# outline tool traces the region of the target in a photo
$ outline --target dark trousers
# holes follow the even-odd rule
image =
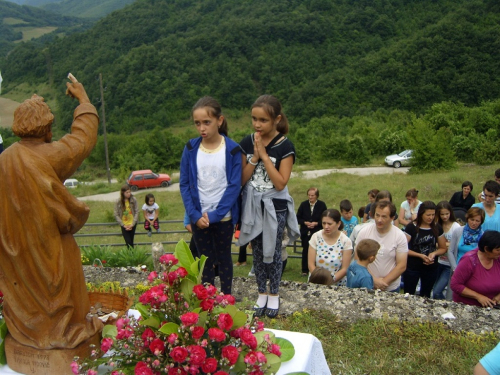
[[[301,241],[303,249],[302,252],[302,273],[309,273],[308,264],[308,254],[309,242],[312,236],[312,233],[311,235],[307,235],[307,231],[305,235],[301,235]]]
[[[234,226],[230,220],[212,224],[207,228],[203,229],[198,228],[195,224],[192,224],[193,236],[196,246],[200,254],[208,257],[203,272],[202,281],[213,285],[215,277],[214,265],[217,265],[221,284],[221,291],[225,294],[231,294],[233,271],[231,252],[232,239],[234,230]]]
[[[417,268],[413,269],[407,269],[404,273],[404,292],[413,295],[416,293],[416,289],[419,279],[421,283],[420,292],[419,296],[430,298],[431,291],[437,278],[437,264],[433,264],[428,266],[423,265]]]
[[[246,248],[247,250],[248,243],[243,246],[240,246],[239,251],[238,260],[236,260],[240,263],[246,263],[247,257]]]
[[[122,234],[126,244],[129,247],[134,247],[134,238],[137,224],[133,226],[132,230],[129,231],[127,230],[123,227],[121,227]]]
[[[144,224],[144,229],[148,231],[152,230],[151,229],[151,225],[149,221],[147,219]],[[154,229],[158,230],[159,228],[159,222],[157,218],[155,221],[154,219],[153,225]]]

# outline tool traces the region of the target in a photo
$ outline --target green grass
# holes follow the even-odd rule
[[[33,38],[38,38],[43,35],[51,32],[57,29],[57,27],[47,26],[43,27],[15,27],[14,30],[17,31],[21,31],[23,36],[22,40],[16,41],[14,42],[17,43],[24,41],[28,41],[32,39]]]
[[[479,335],[461,332],[452,332],[443,325],[436,323],[402,322],[389,319],[360,321],[354,324],[343,323],[328,311],[303,310],[286,317],[271,320],[265,319],[266,326],[278,329],[303,332],[313,334],[322,342],[323,349],[332,374],[379,374],[383,375],[416,374],[471,374],[473,368],[480,358],[497,344],[499,338],[493,334]]]

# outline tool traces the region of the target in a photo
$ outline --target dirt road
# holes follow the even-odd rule
[[[399,173],[404,174],[408,172],[409,168],[401,168],[397,169],[390,167],[370,167],[366,168],[352,168],[330,169],[318,170],[299,172],[293,172],[292,177],[301,177],[309,179],[324,176],[333,173],[345,173],[363,176],[378,174],[390,174]],[[113,192],[111,193],[82,197],[78,198],[83,201],[116,201],[119,197],[119,192]],[[144,190],[140,190],[137,192],[162,191],[175,192],[179,191],[179,183],[175,183],[167,188],[155,188]],[[177,178],[174,173],[172,177]]]

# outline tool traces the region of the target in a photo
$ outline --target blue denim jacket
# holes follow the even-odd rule
[[[242,159],[240,146],[235,142],[229,138],[223,135],[225,139],[226,149],[226,169],[227,187],[215,211],[208,213],[209,223],[215,223],[220,222],[230,210],[233,225],[237,223],[239,219],[239,198],[241,186],[242,168]],[[192,224],[195,224],[202,216],[201,207],[197,182],[197,155],[202,138],[198,137],[188,141],[184,149],[181,161],[180,172],[180,188],[181,194],[186,211]]]

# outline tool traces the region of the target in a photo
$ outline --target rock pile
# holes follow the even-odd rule
[[[441,322],[447,325],[452,330],[479,333],[495,332],[500,335],[500,310],[463,305],[447,301],[440,301],[408,295],[361,289],[352,289],[344,287],[328,286],[286,281],[282,281],[280,288],[281,304],[280,313],[288,314],[305,309],[325,309],[333,313],[341,320],[349,322],[354,322],[360,319],[379,318],[392,318],[404,321],[424,321]],[[119,281],[124,287],[132,287],[140,283],[146,283],[148,274],[136,268],[99,268],[84,266],[86,282],[99,283],[107,281]],[[251,305],[258,295],[255,278],[235,278],[233,282],[233,295]],[[446,314],[451,315],[455,318],[447,319],[442,317]]]

